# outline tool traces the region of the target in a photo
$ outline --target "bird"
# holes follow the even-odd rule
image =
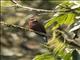
[[[42,41],[47,42],[46,29],[45,29],[43,24],[38,21],[35,17],[36,16],[33,16],[29,18],[29,23],[28,21],[29,26],[29,30],[34,32],[40,36],[44,38],[44,40]],[[43,34],[42,35],[42,33],[43,33]]]

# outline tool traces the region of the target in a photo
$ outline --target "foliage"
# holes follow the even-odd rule
[[[54,25],[51,29],[51,30],[55,30],[56,29],[60,26],[64,24],[68,26],[69,26],[75,22],[77,20],[75,18],[78,14],[79,12],[80,14],[80,9],[79,11],[80,8],[80,7],[79,7],[75,9],[74,8],[74,12],[71,8],[73,5],[73,3],[66,2],[65,4],[65,2],[59,6],[57,7],[59,8],[57,8],[59,12],[56,13],[57,16],[54,15],[51,19],[48,19],[50,20],[46,23],[45,28],[47,28],[51,26],[53,23]],[[77,11],[78,9],[77,15],[76,14],[75,12]]]
[[[50,19],[48,21],[45,25],[46,30],[47,29],[51,27],[52,28],[48,31],[53,32],[53,38],[49,40],[51,41],[48,42],[48,46],[51,50],[52,48],[52,52],[51,52],[54,59],[52,60],[58,60],[59,57],[59,60],[63,60],[61,59],[66,60],[72,60],[73,53],[72,51],[74,51],[74,49],[70,48],[71,47],[67,44],[65,42],[65,39],[60,39],[62,38],[61,35],[57,35],[60,33],[58,32],[63,33],[63,31],[64,33],[63,28],[66,32],[65,28],[65,27],[60,29],[62,29],[61,31],[57,28],[60,28],[60,26],[66,25],[67,27],[66,28],[69,27],[70,29],[70,27],[77,19],[74,17],[78,16],[79,12],[80,14],[80,9],[79,11],[80,7],[74,9],[70,9],[76,4],[68,2],[65,2],[63,3],[57,6],[59,7],[56,8],[58,12],[54,14],[54,16]],[[39,60],[43,55],[43,54],[39,56],[36,56],[34,60]],[[46,55],[45,57],[44,55],[44,59],[43,57],[42,60],[45,60],[45,59],[47,60],[49,60],[53,57],[48,58],[50,59],[46,59]],[[55,31],[57,31],[58,30],[57,34]],[[64,42],[64,43],[62,42],[63,40]],[[73,56],[75,57],[77,56]],[[57,58],[54,58],[55,57]],[[73,59],[74,60],[74,58]]]
[[[40,55],[38,55],[32,60],[55,60],[53,56],[54,55],[52,55],[48,53]]]
[[[74,23],[75,15],[76,14],[74,14],[70,12],[71,13],[67,13],[59,16],[55,16],[51,18],[45,26],[47,28],[53,24],[53,23],[58,22],[54,25],[56,26],[53,26],[51,30],[53,30],[57,28],[61,25],[65,24],[68,25],[72,25],[70,24]]]
[[[6,0],[8,1],[5,0],[4,1],[0,1],[1,3],[1,7],[6,7],[14,5],[10,0]]]

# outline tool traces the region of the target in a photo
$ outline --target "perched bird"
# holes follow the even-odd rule
[[[29,20],[29,30],[34,32],[44,38],[44,42],[47,42],[46,30],[45,29],[43,25],[43,24],[36,20],[35,16],[32,16]],[[42,33],[43,33],[43,34],[42,35]]]

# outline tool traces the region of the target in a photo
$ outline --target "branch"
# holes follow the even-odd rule
[[[0,24],[5,25],[8,27],[12,27],[17,28],[15,27],[25,30],[29,30],[25,28],[17,25],[5,23],[6,22],[0,22]]]
[[[39,9],[29,7],[20,5],[16,0],[11,0],[12,2],[16,4],[16,6],[17,6],[28,9],[28,10],[33,11],[44,12],[55,12],[53,10],[49,10]]]
[[[77,46],[80,47],[80,44],[77,43],[75,39],[71,38],[71,35],[66,31],[65,30],[63,31],[55,30],[57,31],[61,33],[62,33],[62,34],[64,38],[68,43],[72,43]]]
[[[78,29],[80,29],[80,24],[76,26],[75,26],[72,28],[71,28],[69,32],[72,32]]]
[[[0,24],[5,25],[8,27],[12,27],[21,29],[26,31],[30,31],[29,28],[22,27],[17,25],[5,23],[6,22],[0,22]],[[32,32],[40,34],[45,36],[49,36],[47,34],[40,32],[36,31],[32,31]]]

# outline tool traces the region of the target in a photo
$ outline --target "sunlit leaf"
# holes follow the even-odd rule
[[[1,7],[8,7],[14,5],[10,0],[6,1],[6,0],[2,1],[0,1],[1,3]]]
[[[71,25],[73,22],[74,24],[75,14],[73,13],[68,13],[68,16],[65,22],[64,23],[64,24]]]
[[[54,25],[51,30],[52,31],[56,29],[61,25],[64,24],[64,23],[67,18],[67,14],[63,15],[61,15],[57,17],[57,22],[58,22],[55,27]]]
[[[52,26],[54,27],[50,30],[52,31],[58,28],[59,26],[59,24],[55,25],[57,26]]]
[[[64,60],[71,60],[71,52],[67,53],[66,53],[65,57],[64,55]]]
[[[52,56],[54,55],[48,54],[41,54],[43,55],[38,55],[32,60],[54,60],[56,59]]]
[[[52,31],[56,29],[60,26],[64,24],[68,26],[69,26],[74,23],[75,19],[75,15],[76,16],[74,13],[70,12],[68,13],[66,13],[62,15],[60,15],[56,17],[54,17],[47,22],[45,26],[47,28],[51,26],[53,24],[55,23],[53,22],[57,22],[57,24],[52,27],[51,31]]]
[[[56,16],[52,18],[46,23],[45,28],[47,28],[51,25],[56,21],[57,17]]]

